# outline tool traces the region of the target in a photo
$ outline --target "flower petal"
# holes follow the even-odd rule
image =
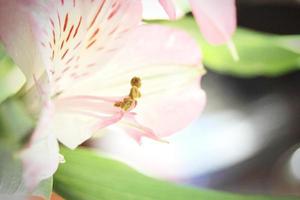
[[[23,171],[24,169],[23,176],[26,184],[30,190],[34,189],[40,181],[48,178],[52,176],[57,169],[60,159],[59,148],[57,140],[53,134],[49,134],[49,137],[43,139],[39,141],[36,141],[23,151],[21,155],[23,163]]]
[[[204,36],[210,43],[215,44],[221,44],[225,43],[229,41],[236,28],[236,15],[235,0],[222,0],[224,1],[216,0],[189,0],[190,2],[193,13],[199,25]]]
[[[136,120],[141,124],[151,129],[159,136],[165,136],[173,133],[183,128],[199,115],[205,103],[205,94],[200,88],[200,84],[199,79],[204,72],[201,62],[201,56],[196,43],[191,37],[184,32],[165,27],[153,25],[146,25],[138,28],[134,34],[130,37],[126,45],[103,70],[94,77],[80,84],[74,85],[74,89],[69,91],[69,95],[74,94],[96,94],[101,92],[101,95],[115,96],[120,95],[127,95],[130,88],[130,81],[132,77],[137,76],[141,78],[142,82],[141,92],[142,96],[138,101],[136,108],[132,111],[137,113]]]
[[[38,78],[44,71],[42,59],[34,36],[32,32],[32,28],[30,22],[30,15],[24,10],[24,6],[22,2],[17,0],[12,0],[8,1],[4,0],[0,0],[0,37],[1,41],[5,46],[8,53],[14,61],[21,69],[25,75],[27,79],[27,87],[34,85],[33,76],[34,75]]]
[[[120,120],[123,116],[123,112],[118,108],[114,106],[114,102],[120,99],[110,98],[103,98],[91,96],[72,96],[74,97],[62,98],[55,101],[55,105],[56,109],[53,118],[53,122],[50,128],[52,132],[56,134],[57,139],[66,146],[72,149],[74,149],[79,145],[88,139],[99,130],[105,127],[115,123]]]
[[[141,3],[137,0],[107,0],[81,1],[52,1],[44,2],[36,9],[29,7],[37,12],[32,12],[33,20],[35,29],[34,29],[41,51],[43,51],[44,59],[54,87],[53,95],[64,90],[74,83],[91,75],[102,67],[126,40],[129,31],[140,22],[141,16]]]
[[[52,105],[48,103],[45,107],[42,114],[37,127],[34,132],[32,136],[28,147],[23,150],[20,155],[23,163],[23,176],[26,184],[30,190],[34,189],[38,184],[41,180],[46,179],[52,176],[58,167],[59,162],[61,157],[59,153],[59,148],[58,143],[54,134],[50,130],[49,126],[51,125],[51,121],[53,109]]]
[[[203,109],[205,105],[206,101],[206,96],[204,91],[200,87],[200,83],[199,79],[198,79],[191,82],[184,87],[176,87],[160,94],[152,95],[141,99],[137,107],[136,112],[137,113],[136,120],[140,123],[147,127],[150,127],[153,131],[158,137],[163,137],[168,136],[186,127],[199,116]]]
[[[176,18],[176,12],[175,7],[172,1],[173,0],[159,0],[160,3],[163,7],[169,16],[171,20],[172,19],[175,20]]]
[[[102,70],[92,77],[79,83],[75,82],[70,90],[64,92],[61,96],[88,95],[101,94],[101,96],[118,96],[127,95],[130,89],[130,80],[135,76],[141,76],[143,84],[141,89],[143,94],[147,93],[151,93],[161,89],[170,86],[180,85],[188,79],[200,77],[204,70],[201,64],[201,56],[200,51],[195,41],[189,35],[182,31],[157,25],[143,25],[136,29],[136,31],[128,38],[128,42],[123,47],[102,69]]]
[[[149,128],[144,126],[138,122],[135,118],[135,116],[136,114],[131,113],[127,113],[120,122],[117,126],[122,128],[121,129],[123,130],[132,138],[138,143],[141,144],[141,141],[142,137],[146,137],[150,138],[154,140],[161,141],[161,139],[155,135],[155,134],[152,129]]]

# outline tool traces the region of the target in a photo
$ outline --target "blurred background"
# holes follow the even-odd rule
[[[166,139],[171,144],[160,144],[145,139],[142,146],[138,145],[123,133],[115,133],[107,134],[100,140],[93,140],[92,145],[108,156],[122,160],[146,174],[160,178],[193,185],[227,191],[246,193],[275,194],[289,194],[300,195],[300,70],[300,0],[237,0],[237,12],[239,29],[234,38],[241,60],[235,63],[230,56],[226,47],[210,47],[200,39],[201,46],[204,54],[204,62],[208,72],[202,81],[202,86],[207,93],[208,101],[204,114],[189,127],[176,135]]]

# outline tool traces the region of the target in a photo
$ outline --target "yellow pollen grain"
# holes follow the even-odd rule
[[[132,78],[130,84],[131,82],[131,86],[136,86],[134,87],[140,88],[141,86],[141,79],[138,77],[134,77]]]
[[[136,99],[141,97],[141,94],[138,87],[134,86],[133,85],[130,91],[129,96],[130,97],[133,99]]]

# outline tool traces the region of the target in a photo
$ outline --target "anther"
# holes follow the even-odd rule
[[[135,100],[130,98],[130,97],[126,98],[123,99],[122,108],[123,109],[126,111],[132,107],[135,102]]]
[[[117,107],[121,107],[123,102],[121,101],[117,101],[119,102],[115,102],[114,106]]]
[[[131,83],[131,87],[129,95],[126,97],[121,101],[119,101],[115,102],[114,106],[117,107],[119,107],[126,111],[133,107],[134,105],[135,107],[137,103],[136,99],[141,97],[141,93],[140,93],[139,89],[141,86],[141,79],[138,77],[133,77],[130,82]]]
[[[129,96],[130,97],[133,99],[136,99],[141,97],[141,94],[138,88],[139,87],[133,86],[132,87],[130,91]]]
[[[138,77],[133,77],[131,80],[131,86],[136,86],[134,87],[140,88],[141,86],[141,79]]]

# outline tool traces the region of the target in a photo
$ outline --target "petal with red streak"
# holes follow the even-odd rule
[[[108,0],[80,1],[53,1],[44,5],[44,10],[39,9],[39,13],[34,13],[35,31],[39,40],[41,50],[45,52],[43,55],[48,64],[49,73],[51,74],[54,89],[54,93],[64,90],[74,83],[93,75],[97,71],[116,53],[121,45],[126,42],[127,35],[133,28],[139,24],[141,17],[141,3],[137,0]]]
[[[131,111],[137,113],[136,120],[142,125],[150,129],[159,136],[167,136],[185,127],[192,121],[199,116],[204,106],[206,97],[204,92],[200,87],[200,77],[204,74],[204,70],[201,64],[201,55],[196,43],[189,35],[182,31],[165,27],[153,25],[146,25],[138,28],[134,34],[130,37],[127,43],[114,58],[104,68],[104,69],[93,78],[74,86],[74,90],[70,90],[68,94],[95,94],[99,93],[110,96],[124,95],[128,94],[130,87],[130,79],[135,76],[141,77],[142,85],[140,89],[142,96],[138,101],[136,108]]]

